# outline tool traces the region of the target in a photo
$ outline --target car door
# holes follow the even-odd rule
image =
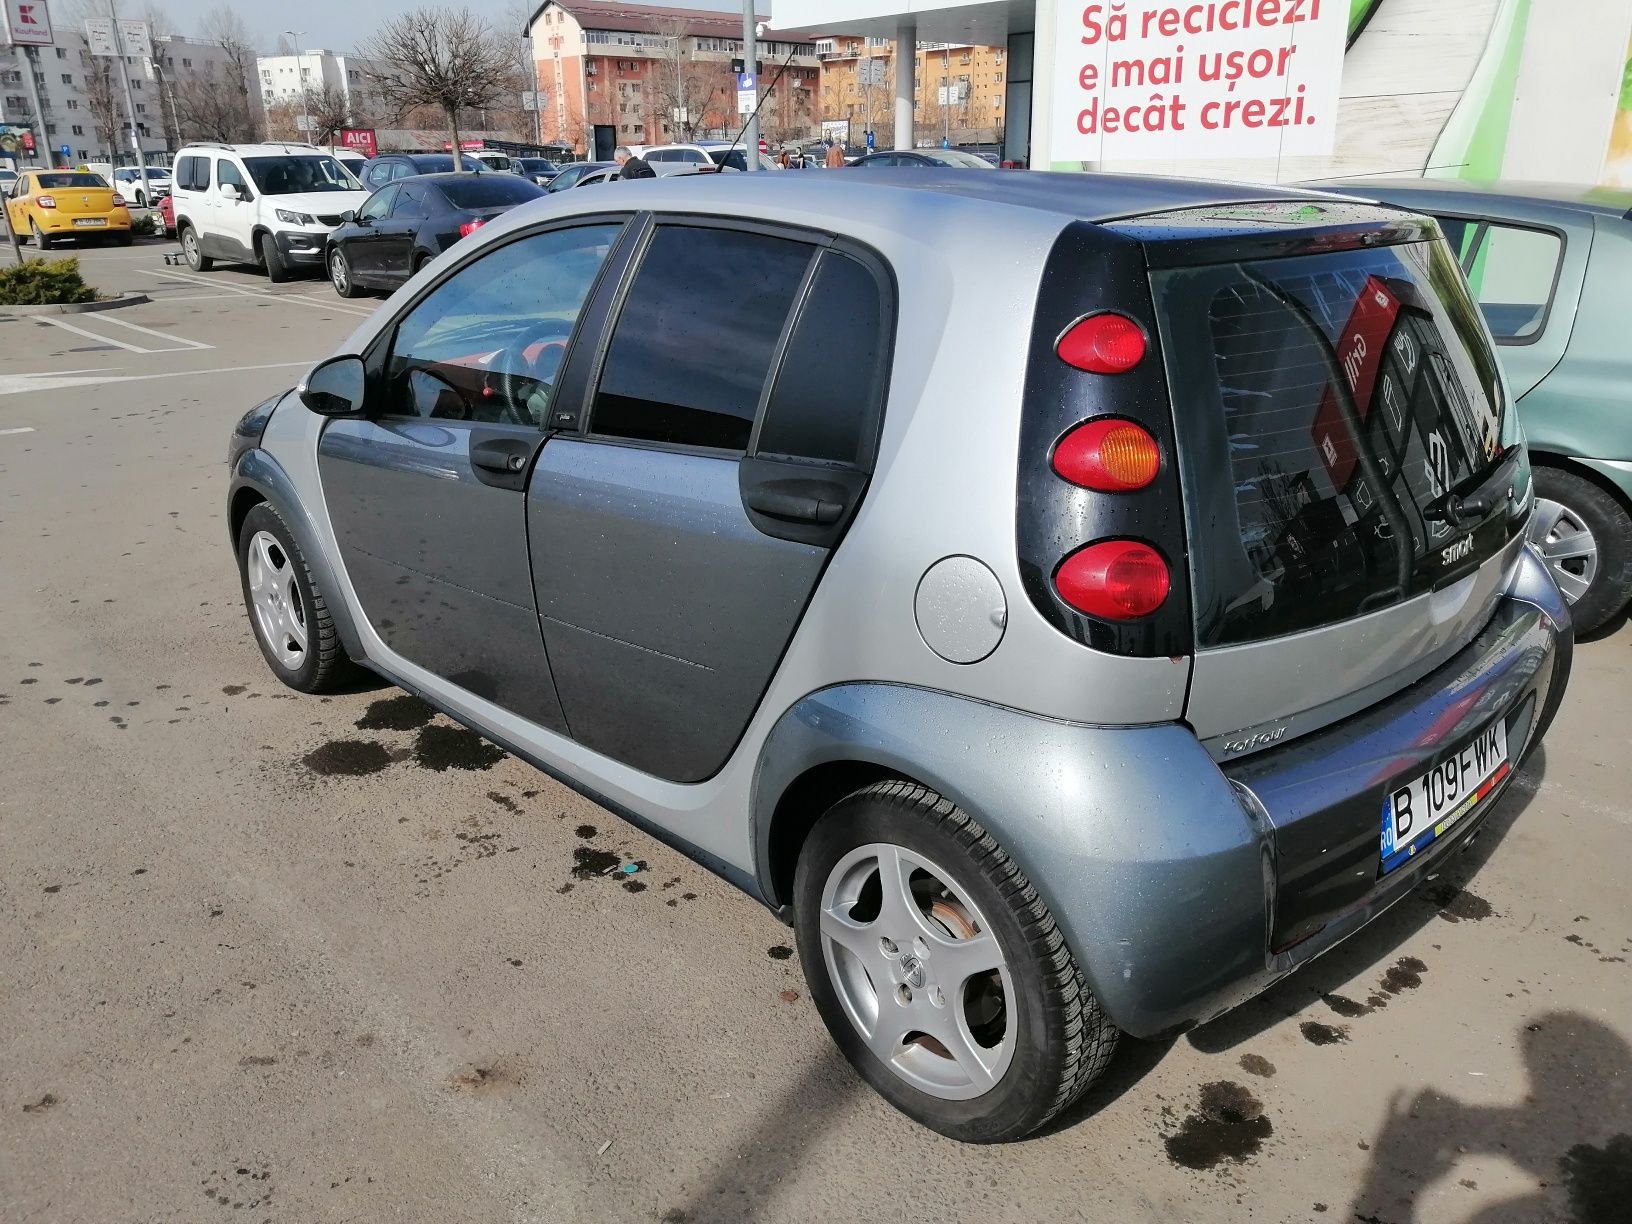
[[[255,220],[258,212],[255,202],[256,192],[236,163],[224,158],[217,158],[215,170],[215,202],[213,235],[206,235],[205,250],[210,254],[236,260],[254,260],[257,256],[254,235]],[[238,197],[233,199],[221,194],[221,188],[229,183],[238,189]]]
[[[434,189],[421,180],[408,179],[397,185],[397,194],[389,215],[373,227],[377,236],[378,267],[383,279],[392,284],[400,283],[409,277],[416,235],[430,212],[429,198]]]
[[[1457,253],[1474,296],[1498,346],[1503,368],[1516,401],[1532,390],[1557,366],[1567,348],[1583,287],[1593,236],[1591,226],[1574,221],[1556,226],[1498,218],[1442,214],[1437,217],[1453,250]]]
[[[658,223],[646,239],[594,382],[581,405],[561,404],[556,420],[564,430],[545,447],[529,491],[529,533],[539,610],[565,715],[574,738],[600,753],[663,779],[691,783],[716,773],[740,739],[865,488],[880,417],[893,326],[887,276],[875,259],[807,233],[698,219]]]
[[[330,421],[319,442],[319,472],[339,551],[365,615],[389,649],[464,690],[557,732],[566,730],[543,644],[529,571],[524,485],[544,436],[556,384],[563,377],[578,318],[622,234],[623,217],[574,218],[489,248],[424,291],[366,354],[368,387],[363,415]]]
[[[365,202],[354,218],[355,229],[344,244],[344,251],[354,277],[372,285],[381,279],[383,268],[381,251],[380,228],[390,215],[401,187],[393,183],[378,191]]]

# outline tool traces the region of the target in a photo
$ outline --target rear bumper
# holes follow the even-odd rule
[[[93,236],[100,233],[113,232],[128,232],[132,226],[130,216],[127,210],[118,210],[103,217],[107,224],[92,226],[76,226],[72,215],[52,215],[56,210],[39,210],[33,214],[43,233],[54,236],[72,234]]]

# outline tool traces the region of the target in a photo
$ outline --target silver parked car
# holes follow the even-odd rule
[[[859,1074],[911,1117],[964,1141],[1015,1139],[1054,1118],[1105,1069],[1120,1032],[1153,1037],[1216,1018],[1357,931],[1467,845],[1559,706],[1572,656],[1567,606],[1525,538],[1532,482],[1486,329],[1432,220],[1294,191],[1120,176],[980,175],[918,170],[798,180],[779,175],[635,183],[616,193],[560,193],[510,211],[419,273],[295,390],[249,412],[231,442],[230,529],[252,624],[271,669],[298,691],[326,690],[353,664],[371,669],[709,866],[793,925],[812,1001]],[[1001,234],[1002,259],[947,259],[945,251],[986,249]]]

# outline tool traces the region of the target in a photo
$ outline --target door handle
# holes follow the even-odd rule
[[[843,514],[845,507],[840,503],[788,492],[769,487],[750,488],[743,499],[749,508],[771,517],[793,522],[827,525],[837,522]]]
[[[473,438],[470,450],[470,461],[478,480],[495,487],[521,492],[525,486],[527,470],[542,438],[523,438],[509,436]]]

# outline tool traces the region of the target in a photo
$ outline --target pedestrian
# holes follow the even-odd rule
[[[780,169],[786,170],[791,168],[791,159],[788,150],[785,148],[780,151],[777,160],[777,164]]]
[[[641,158],[634,155],[628,147],[619,145],[614,152],[614,160],[620,168],[618,176],[621,179],[633,179],[656,178],[655,171]]]
[[[842,147],[835,142],[829,145],[825,160],[825,167],[830,168],[842,168],[847,164]]]

